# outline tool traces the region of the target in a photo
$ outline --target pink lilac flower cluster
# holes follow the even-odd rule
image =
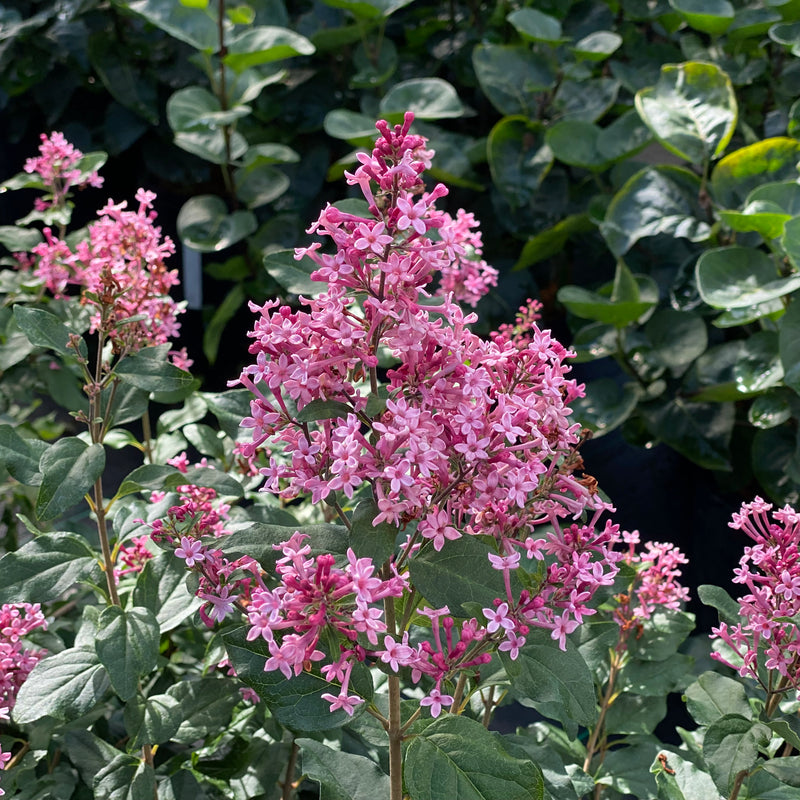
[[[23,638],[38,628],[46,630],[47,622],[39,604],[14,603],[0,605],[0,719],[9,719],[9,715],[15,704],[18,691],[34,667],[45,654],[45,650],[36,650],[25,647]]]
[[[143,569],[146,562],[154,556],[148,548],[146,543],[150,537],[146,536],[134,537],[128,542],[123,543],[119,548],[118,560],[122,565],[115,567],[114,571],[115,579],[119,582],[120,578],[126,575],[133,574],[138,574]]]
[[[187,567],[199,574],[199,586],[195,594],[205,602],[199,610],[200,617],[207,626],[211,627],[216,623],[221,622],[237,608],[241,611],[249,604],[252,591],[257,586],[264,586],[259,563],[246,555],[230,561],[220,549],[204,544],[201,540],[210,536],[220,540],[231,532],[225,527],[230,506],[219,501],[214,488],[185,484],[176,487],[179,502],[169,508],[164,518],[150,524],[152,540],[157,544],[174,548],[175,555],[184,560]],[[164,492],[155,492],[151,499],[156,503],[164,498]]]
[[[623,561],[637,570],[628,593],[616,595],[617,605],[614,612],[614,618],[620,626],[622,632],[619,648],[624,649],[627,637],[634,632],[639,635],[645,620],[649,619],[657,609],[680,609],[689,598],[689,591],[678,580],[682,574],[680,566],[689,562],[680,549],[670,543],[644,542],[643,552],[637,552],[636,547],[640,542],[639,531],[621,532],[619,539],[627,546]]]
[[[410,666],[413,681],[429,675],[435,685],[426,702],[436,714],[447,702],[441,686],[457,670],[480,664],[494,645],[516,658],[531,625],[547,628],[563,649],[566,636],[592,611],[588,604],[597,588],[612,583],[621,554],[612,552],[617,526],[595,529],[599,516],[611,507],[598,496],[592,478],[580,478],[580,426],[570,423],[570,402],[582,394],[582,387],[567,377],[569,352],[536,324],[538,305],[523,307],[516,329],[500,332],[487,342],[470,331],[475,315],[465,315],[449,291],[438,304],[427,292],[437,273],[453,288],[467,249],[481,243],[468,235],[475,221],[460,211],[454,219],[434,205],[448,192],[441,183],[428,190],[421,178],[433,155],[410,129],[414,116],[408,113],[402,125],[377,124],[380,136],[371,154],[358,154],[360,165],[346,180],[362,190],[371,216],[362,218],[328,205],[308,231],[328,238],[334,246],[326,253],[318,241],[295,252],[317,263],[312,278],[327,286],[297,309],[273,301],[250,309],[258,313],[249,350],[255,359],[234,382],[252,391],[251,415],[241,423],[252,430],[252,439],[240,446],[245,457],[262,449],[271,453],[264,488],[288,500],[302,495],[337,506],[337,496],[365,492],[378,506],[373,524],[389,523],[409,532],[404,547],[384,568],[402,582],[399,566],[425,548],[439,551],[464,535],[489,535],[496,541],[490,565],[504,573],[506,597],[484,611],[489,624],[465,621],[456,640],[455,621],[446,609],[432,609],[433,640],[412,647],[406,631],[399,642],[387,631],[381,648],[373,639],[386,629],[379,609],[353,600],[347,569],[374,573],[374,564],[349,554],[349,567],[335,567],[331,558],[304,559],[300,539],[285,544],[292,585],[253,594],[251,636],[266,636],[274,652],[266,667],[290,674],[323,657],[315,648],[320,624],[330,625],[344,637],[343,652],[322,669],[344,686],[331,705],[351,712],[357,703],[348,693],[349,669],[363,654],[344,631],[362,631],[372,646],[363,652],[394,669]],[[327,619],[342,606],[324,606],[305,597],[286,615],[280,605],[300,581],[323,583],[326,593],[348,603],[349,618]],[[511,581],[523,553],[544,563],[541,580]],[[297,415],[314,402],[333,401],[333,416],[315,421],[315,414]],[[383,388],[377,379],[379,355],[393,358]],[[290,626],[297,632],[276,640],[272,625]],[[440,616],[447,646],[439,635]]]
[[[177,271],[167,269],[163,261],[175,250],[170,237],[162,237],[160,228],[153,224],[157,214],[152,209],[155,193],[141,189],[136,193],[137,211],[127,211],[125,202],[115,204],[110,201],[98,213],[100,218],[90,225],[88,240],[79,241],[73,252],[66,242],[56,237],[48,227],[44,229],[45,241],[34,247],[34,273],[55,296],[62,296],[70,284],[81,287],[82,301],[94,307],[91,331],[101,329],[111,339],[116,352],[134,351],[144,346],[163,344],[177,336],[180,327],[176,318],[184,309],[170,297],[169,290],[179,282]]]
[[[755,544],[746,547],[733,581],[746,587],[748,592],[739,599],[740,622],[732,626],[722,622],[718,628],[712,628],[712,636],[726,643],[741,659],[741,664],[733,664],[722,652],[714,651],[711,657],[737,670],[739,674],[759,680],[758,670],[761,666],[780,675],[784,688],[794,688],[800,699],[800,626],[796,623],[800,610],[800,513],[788,505],[778,510],[758,496],[751,503],[743,504],[739,513],[734,514],[730,527],[743,531]]]
[[[25,172],[39,175],[49,195],[44,198],[37,198],[35,205],[36,211],[43,211],[52,206],[62,205],[70,188],[82,188],[88,185],[99,189],[103,184],[103,178],[94,170],[82,178],[82,172],[76,166],[83,156],[82,152],[76,148],[59,132],[52,132],[48,137],[45,133],[40,135],[39,156],[27,159],[24,166]]]

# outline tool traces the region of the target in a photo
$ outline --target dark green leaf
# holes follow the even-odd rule
[[[98,658],[106,670],[114,690],[121,699],[127,701],[135,695],[140,679],[146,676],[155,668],[159,649],[159,627],[155,615],[148,609],[138,606],[125,611],[118,606],[109,606],[101,613],[95,638],[95,647]]]
[[[187,572],[182,561],[170,552],[164,552],[147,561],[137,578],[131,601],[137,606],[144,607],[154,614],[159,625],[159,629],[162,634],[171,631],[192,614],[201,605],[201,601],[190,592],[186,584]]]
[[[175,38],[197,49],[212,52],[217,49],[219,37],[216,23],[213,16],[208,10],[186,7],[171,0],[135,0],[126,4],[127,8],[144,18],[149,22]]]
[[[800,477],[797,473],[797,459],[798,445],[796,432],[785,426],[763,430],[757,430],[753,440],[751,454],[751,464],[755,478],[773,500],[780,503],[797,504],[800,500]]]
[[[156,782],[153,767],[137,757],[130,755],[118,755],[95,775],[93,785],[94,799],[99,800],[153,800],[156,792]]]
[[[768,760],[764,766],[764,770],[777,779],[782,783],[796,788],[800,788],[800,756],[790,756]]]
[[[608,378],[587,382],[584,397],[576,399],[571,405],[576,420],[580,421],[581,425],[590,429],[596,438],[617,428],[628,418],[635,408],[639,397],[639,392],[634,384],[619,385],[614,379]]]
[[[242,484],[235,478],[229,474],[211,467],[192,467],[184,473],[174,473],[166,479],[165,484],[168,488],[174,488],[181,485],[188,484],[205,487],[212,488],[216,491],[218,495],[240,497],[244,494]]]
[[[389,776],[385,773],[371,760],[363,756],[335,750],[312,739],[298,738],[295,743],[301,748],[303,773],[308,778],[320,784],[320,798],[327,800],[373,800],[380,797],[388,797],[390,793]]]
[[[22,438],[17,432],[15,428],[9,425],[0,425],[0,464],[15,480],[27,485],[38,485],[42,479],[39,470],[39,463],[40,457],[31,445],[29,440]]]
[[[597,716],[596,699],[592,675],[576,647],[567,641],[566,650],[562,651],[545,630],[533,629],[527,637],[527,643],[520,651],[517,659],[513,660],[504,652],[499,655],[511,683],[515,696],[526,705],[531,705],[544,715],[560,721],[565,727],[569,735],[574,735],[577,725],[592,725]]]
[[[795,297],[789,306],[786,312],[779,322],[779,354],[784,373],[784,383],[800,395],[800,298]]]
[[[560,253],[570,237],[595,230],[595,225],[587,214],[576,214],[568,216],[549,229],[531,238],[526,242],[512,271],[519,271]]]
[[[28,724],[48,715],[65,722],[76,719],[94,708],[104,697],[109,689],[108,677],[93,648],[70,648],[43,659],[33,669],[19,691],[13,712],[15,721],[20,724]]]
[[[682,611],[670,609],[656,610],[648,620],[645,635],[638,639],[633,637],[629,640],[629,651],[634,658],[649,661],[660,661],[673,657],[677,651],[679,647],[695,627],[695,620],[693,615]]]
[[[67,345],[71,332],[58,317],[42,309],[19,305],[15,305],[13,309],[15,321],[20,328],[34,346],[49,348],[63,356],[74,357],[76,352]],[[86,342],[81,338],[79,347],[80,355],[85,358],[87,354]]]
[[[675,370],[685,366],[702,354],[707,349],[708,337],[705,325],[701,317],[693,313],[668,308],[658,310],[647,322],[644,331],[652,346],[651,355],[667,367]]]
[[[472,536],[463,536],[447,543],[439,552],[430,547],[409,562],[411,581],[424,598],[434,607],[448,606],[453,614],[468,616],[470,612],[465,604],[476,603],[490,608],[495,598],[505,596],[502,572],[492,568],[487,554],[497,552],[482,541]]]
[[[563,41],[560,21],[556,18],[533,8],[521,8],[509,14],[506,18],[522,37],[530,41],[539,41],[554,44]]]
[[[289,29],[272,26],[254,26],[229,39],[226,55],[224,59],[225,64],[236,72],[241,72],[250,67],[299,55],[309,55],[315,52],[314,45],[303,36]]]
[[[464,113],[464,108],[454,87],[442,78],[414,78],[394,85],[380,101],[379,109],[381,114],[401,113],[412,111],[418,119],[427,120],[461,117]]]
[[[185,203],[178,215],[177,221],[178,231],[182,241],[189,247],[200,252],[215,252],[223,250],[240,241],[255,231],[257,227],[257,220],[251,212],[239,210],[229,214],[223,199],[213,195],[199,195],[192,198]]]
[[[298,422],[302,423],[330,419],[346,419],[347,416],[354,413],[353,408],[348,404],[338,401],[319,399],[315,399],[306,404],[298,413],[296,418]]]
[[[728,0],[669,0],[670,5],[684,17],[690,26],[696,30],[716,36],[725,32],[731,24],[734,18],[735,12],[734,8]]]
[[[723,588],[711,585],[700,585],[697,590],[699,599],[706,605],[715,608],[719,613],[720,621],[727,623],[729,625],[736,625],[739,621],[739,605]]]
[[[540,769],[529,760],[512,756],[504,746],[502,738],[489,732],[478,722],[465,717],[448,714],[436,720],[410,741],[406,752],[404,778],[412,800],[539,800],[545,798],[544,783]]]
[[[287,174],[279,168],[266,164],[259,164],[254,166],[237,169],[234,173],[234,179],[237,197],[251,210],[271,202],[283,195],[290,186],[290,180]]]
[[[723,716],[710,725],[705,734],[703,742],[703,756],[712,778],[720,793],[728,797],[738,774],[743,771],[749,771],[755,766],[760,750],[767,745],[771,737],[770,729],[762,723],[731,714]]]
[[[638,734],[646,735],[651,734],[666,715],[667,708],[665,695],[650,696],[646,697],[627,692],[622,692],[615,697],[608,709],[605,721],[605,730],[610,734],[625,734],[629,735]]]
[[[190,388],[194,380],[190,373],[184,371],[173,365],[168,359],[169,344],[152,347],[146,347],[121,359],[114,369],[122,381],[144,391],[161,393],[178,392]]]
[[[218,98],[206,89],[198,86],[191,86],[179,90],[170,97],[166,104],[167,119],[172,130],[176,133],[211,130],[234,124],[239,119],[251,113],[250,106],[240,105],[223,110]]]
[[[41,457],[39,467],[42,477],[42,482],[37,497],[35,511],[39,520],[51,520],[81,501],[102,473],[105,466],[105,452],[101,444],[88,445],[83,441],[75,437],[66,437],[55,442]]]
[[[142,491],[150,492],[164,490],[167,477],[179,474],[178,470],[174,467],[158,464],[144,464],[131,472],[122,482],[115,497],[119,498]]]
[[[177,730],[171,737],[174,741],[188,745],[211,734],[215,735],[229,724],[234,707],[240,702],[241,698],[236,682],[226,679],[206,677],[196,680],[184,680],[174,684],[167,689],[167,695],[176,701],[181,711],[181,721]]]
[[[352,515],[349,543],[357,557],[361,558],[368,557],[377,565],[383,564],[394,551],[396,538],[398,533],[397,529],[388,523],[383,522],[373,526],[373,519],[379,514],[379,509],[373,499],[360,501]]]
[[[73,584],[91,576],[95,580],[99,577],[98,556],[82,537],[69,533],[49,533],[38,536],[15,551],[6,554],[0,561],[0,603],[25,602],[46,602],[54,600]]]
[[[792,417],[791,401],[787,395],[787,390],[782,388],[776,388],[756,397],[748,410],[748,421],[755,427],[763,429],[773,428],[782,424]]]
[[[697,680],[688,687],[684,696],[687,710],[699,725],[711,725],[726,715],[736,715],[747,720],[753,720],[753,713],[742,684],[731,678],[708,671],[700,675]]]
[[[620,87],[620,82],[613,78],[607,77],[602,77],[582,81],[567,79],[561,82],[553,100],[553,106],[557,110],[559,118],[567,120],[581,120],[591,122],[595,122],[605,115],[608,110],[615,104]]]
[[[125,727],[130,737],[126,747],[131,752],[145,745],[161,744],[170,741],[178,730],[184,711],[179,702],[173,697],[167,694],[161,694],[146,697],[135,696],[126,703],[124,711]]]
[[[323,282],[312,280],[310,276],[318,267],[307,255],[300,260],[295,260],[294,251],[290,250],[280,250],[271,252],[264,256],[264,267],[267,272],[278,284],[291,293],[310,297],[318,294],[324,290],[325,286]]]
[[[700,179],[687,170],[670,166],[656,166],[643,169],[628,180],[615,196],[608,208],[605,219],[600,228],[609,247],[615,255],[622,256],[640,239],[661,234],[668,234],[677,238],[685,238],[695,242],[706,240],[710,233],[710,228],[698,203]]]

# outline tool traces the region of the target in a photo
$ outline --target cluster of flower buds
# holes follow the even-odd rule
[[[739,598],[740,623],[729,625],[724,622],[712,630],[712,638],[717,638],[729,646],[741,660],[734,664],[723,651],[715,650],[711,657],[739,671],[740,675],[760,680],[758,668],[762,667],[779,675],[782,689],[794,689],[800,697],[800,626],[797,622],[800,609],[800,513],[788,505],[778,510],[757,496],[751,503],[743,504],[739,513],[734,515],[730,527],[743,531],[755,544],[746,548],[733,580],[747,588],[747,593]]]

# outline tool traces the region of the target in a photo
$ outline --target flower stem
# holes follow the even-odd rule
[[[403,777],[402,772],[402,741],[403,735],[401,723],[401,700],[400,679],[398,675],[390,675],[388,679],[389,709],[388,724],[389,754],[390,800],[402,800]],[[393,597],[384,597],[384,612],[388,635],[396,637],[396,623]]]
[[[609,676],[605,692],[601,704],[600,715],[587,743],[587,752],[582,769],[588,774],[592,760],[598,748],[598,743],[604,731],[604,723],[605,717],[610,706],[614,695],[614,685],[621,667],[621,663],[615,652],[611,660]]]

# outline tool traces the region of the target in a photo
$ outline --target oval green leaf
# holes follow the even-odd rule
[[[461,117],[465,110],[454,87],[445,80],[438,78],[416,78],[399,83],[392,87],[381,100],[379,108],[381,114],[413,112],[417,118],[430,120]]]

